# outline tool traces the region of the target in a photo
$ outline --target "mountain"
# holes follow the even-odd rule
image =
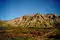
[[[49,28],[53,27],[53,25],[55,21],[55,19],[58,17],[54,14],[41,14],[37,13],[33,15],[25,15],[21,17],[17,18],[16,18],[7,22],[9,24],[13,26],[17,26],[26,27],[36,27],[45,28]]]
[[[0,20],[0,30],[2,29],[4,34],[5,34],[5,31],[9,37],[10,37],[6,39],[11,39],[12,40],[14,39],[14,40],[17,39],[17,40],[20,40],[24,38],[24,40],[30,40],[31,39],[31,40],[44,40],[48,38],[48,40],[49,40],[49,37],[51,37],[52,36],[55,37],[56,35],[60,35],[60,16],[57,15],[55,14],[40,14],[40,13],[32,14],[32,15],[24,15],[25,16],[19,17],[12,20],[8,20],[8,21],[2,21],[2,20]],[[0,37],[0,40],[3,37],[0,35],[1,37]],[[1,40],[4,40],[5,38]],[[3,35],[0,31],[1,34]],[[23,38],[20,37],[23,37]],[[53,39],[50,39],[53,40]],[[12,39],[12,38],[14,38]],[[21,39],[20,39],[21,38]]]

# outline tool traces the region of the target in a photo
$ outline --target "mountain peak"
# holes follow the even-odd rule
[[[17,18],[14,19],[7,22],[8,23],[11,25],[17,26],[30,27],[34,27],[47,28],[52,27],[54,20],[57,16],[54,14],[43,14],[35,13],[37,14],[29,15],[25,15],[21,17]]]

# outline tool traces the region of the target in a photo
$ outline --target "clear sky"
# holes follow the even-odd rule
[[[28,14],[32,14],[37,12],[43,14],[50,13],[54,13],[59,15],[60,11],[60,0],[0,0],[0,19],[3,20],[11,20],[17,17],[24,16],[22,15]]]

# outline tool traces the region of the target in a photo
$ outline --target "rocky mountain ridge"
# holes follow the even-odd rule
[[[53,36],[53,37],[57,35],[60,35],[60,16],[57,16],[56,14],[39,14],[39,13],[37,13],[33,15],[24,15],[25,16],[19,17],[19,18],[16,18],[12,20],[9,20],[9,21],[3,21],[2,20],[0,21],[0,32],[2,35],[0,35],[1,37],[0,38],[1,40],[4,40],[4,39],[12,39],[12,40],[15,40],[15,38],[17,38],[17,40],[21,40],[20,38],[22,37],[24,37],[24,40],[26,39],[26,40],[29,40],[29,37],[31,40],[47,40],[48,39],[49,40],[49,38],[50,36]],[[6,33],[8,34],[4,36],[1,36],[4,35]],[[2,34],[2,32],[4,33]],[[3,39],[3,37],[5,38]],[[19,37],[18,39],[17,37]],[[46,39],[46,38],[48,38]],[[52,39],[52,40],[54,40]],[[8,36],[9,36],[9,37]],[[8,38],[7,38],[8,37]],[[30,37],[31,37],[31,38]],[[13,39],[12,38],[13,38]]]
[[[25,15],[21,17],[17,18],[14,19],[7,22],[8,23],[13,26],[17,26],[28,27],[35,27],[46,28],[54,27],[52,26],[54,23],[54,21],[57,16],[54,14],[41,14],[37,13],[33,15]]]

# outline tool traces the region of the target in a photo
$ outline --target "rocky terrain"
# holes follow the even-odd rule
[[[41,29],[42,26],[46,28],[48,27],[53,27],[51,25],[53,24],[54,20],[56,17],[56,15],[54,14],[43,14],[43,15],[37,13],[33,15],[32,16],[26,15],[25,15],[19,18],[16,18],[7,22],[8,23],[14,26],[18,26],[29,27],[40,27]],[[50,25],[51,26],[49,26],[49,25]]]
[[[10,39],[9,40],[49,40],[49,38],[52,36],[53,37],[57,35],[60,35],[60,16],[58,16],[56,14],[40,14],[40,13],[37,13],[32,15],[24,15],[25,16],[19,17],[19,18],[16,18],[12,20],[8,20],[8,21],[2,21],[2,20],[0,20],[0,27],[4,29],[2,33],[4,32],[4,35],[6,31],[6,34],[7,34],[6,37],[7,39],[6,40]],[[51,38],[50,40],[54,40],[54,38]],[[3,39],[1,39],[1,37],[0,38],[1,40],[3,40]],[[7,36],[7,35],[9,35]],[[0,29],[1,30],[1,29]],[[1,32],[0,32],[1,33]]]

